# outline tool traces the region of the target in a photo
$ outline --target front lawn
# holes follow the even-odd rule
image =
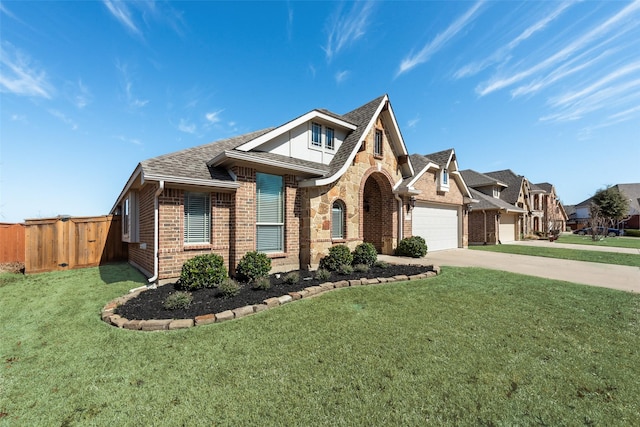
[[[591,236],[583,236],[571,234],[561,234],[556,242],[562,243],[608,247],[616,247],[640,249],[640,238],[632,237],[606,237],[602,240],[596,241],[592,240]]]
[[[524,255],[545,257],[579,261],[592,262],[620,265],[635,266],[640,267],[640,256],[636,254],[632,254],[572,249],[520,245],[514,244],[508,244],[504,245],[469,246],[469,249]]]
[[[640,360],[640,295],[483,269],[444,267],[440,276],[425,280],[336,290],[315,298],[306,299],[235,321],[169,332],[146,332],[118,329],[101,322],[98,313],[105,302],[144,282],[142,276],[123,264],[83,270],[26,276],[0,275],[0,358],[0,425],[116,425],[120,426],[233,425],[533,425],[633,425],[640,417],[640,386],[636,375]]]

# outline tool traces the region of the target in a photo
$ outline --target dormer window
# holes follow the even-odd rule
[[[445,168],[441,170],[439,178],[438,187],[438,191],[445,192],[449,190],[449,183],[448,170]]]
[[[321,147],[322,145],[321,139],[322,131],[322,127],[320,124],[316,123],[312,123],[311,145],[317,147]]]
[[[500,192],[498,188],[499,187],[493,187],[493,197],[495,198],[499,198],[500,194]]]

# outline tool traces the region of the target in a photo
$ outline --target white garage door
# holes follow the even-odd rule
[[[511,242],[515,241],[516,220],[516,216],[512,215],[502,214],[500,218],[499,233],[499,239],[501,243]]]
[[[459,244],[459,228],[458,211],[457,207],[448,207],[435,205],[421,204],[417,204],[413,210],[412,215],[412,234],[422,236],[425,240],[429,251],[436,251],[440,250],[458,248]]]

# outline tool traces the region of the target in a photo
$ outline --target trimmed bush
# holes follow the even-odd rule
[[[349,275],[353,273],[354,269],[351,265],[344,264],[340,266],[338,270],[338,273],[342,275]]]
[[[292,285],[298,283],[300,280],[300,276],[298,272],[293,271],[285,275],[283,281],[287,284]]]
[[[228,278],[222,282],[218,287],[222,294],[224,298],[229,298],[235,296],[239,293],[241,286],[234,279]]]
[[[271,283],[268,277],[261,277],[252,282],[252,288],[255,289],[266,290],[270,288],[271,288]]]
[[[178,291],[168,296],[163,303],[163,307],[168,310],[184,309],[188,308],[193,300],[193,295],[189,292],[182,291]]]
[[[364,264],[362,265],[373,266],[377,260],[377,251],[374,245],[370,243],[365,242],[357,246],[353,252],[353,265]]]
[[[319,280],[324,281],[328,280],[331,276],[331,272],[325,269],[319,268],[315,273],[315,279]]]
[[[342,265],[351,265],[353,261],[353,256],[349,249],[346,245],[336,245],[329,248],[329,254],[320,260],[319,268],[331,271],[338,271]]]
[[[228,277],[228,273],[221,256],[214,254],[206,254],[196,256],[186,261],[182,267],[179,283],[180,288],[184,290],[194,290],[204,288],[209,288],[216,287]]]
[[[421,258],[427,254],[427,246],[425,241],[422,237],[418,236],[414,236],[402,239],[398,245],[396,251],[396,255],[417,258]]]
[[[387,262],[380,260],[379,261],[375,261],[377,262],[373,265],[378,268],[385,269],[389,267],[389,265]]]
[[[353,268],[355,272],[365,273],[369,271],[370,270],[370,266],[366,264],[355,264]]]
[[[624,232],[624,236],[633,237],[640,237],[640,230],[629,229],[625,229]]]
[[[236,275],[238,280],[246,282],[255,282],[257,279],[268,276],[271,269],[271,258],[270,260],[264,252],[251,251],[246,253],[239,262],[236,268]]]

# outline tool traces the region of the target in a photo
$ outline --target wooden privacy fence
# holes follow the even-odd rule
[[[25,273],[34,273],[97,266],[105,263],[127,259],[127,247],[121,240],[121,217],[105,216],[80,218],[68,217],[29,220],[25,221]]]
[[[14,224],[0,223],[0,263],[11,263],[16,262],[23,263],[25,260],[25,228],[23,224]]]

